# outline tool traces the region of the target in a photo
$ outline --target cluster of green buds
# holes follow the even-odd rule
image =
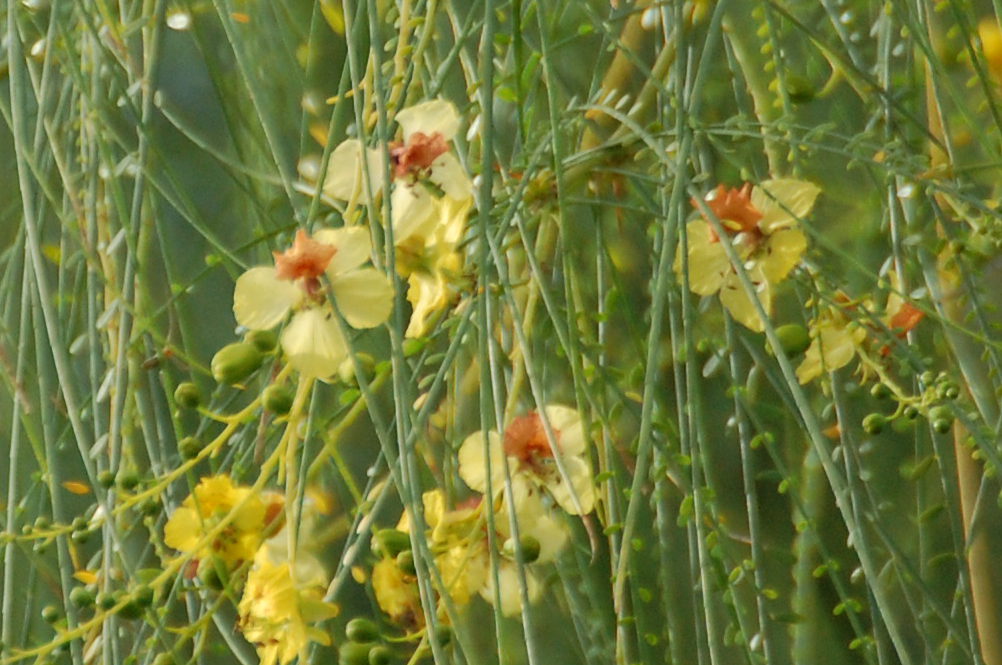
[[[925,417],[933,431],[940,434],[946,434],[951,430],[954,420],[954,412],[949,403],[957,399],[960,394],[959,385],[944,372],[937,374],[928,370],[920,375],[919,380],[923,392],[916,396],[898,396],[883,382],[876,383],[870,390],[870,396],[881,401],[894,397],[898,402],[897,409],[889,416],[875,411],[865,416],[862,421],[863,431],[873,435],[880,434],[889,423],[896,428],[905,428],[920,417]]]
[[[346,641],[339,646],[338,657],[338,665],[388,665],[395,660],[395,653],[389,646],[383,643],[382,636],[377,625],[371,620],[360,617],[356,617],[347,623],[345,630]]]

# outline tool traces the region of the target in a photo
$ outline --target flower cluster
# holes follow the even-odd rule
[[[756,296],[767,315],[772,311],[774,287],[786,278],[801,259],[807,247],[806,237],[800,227],[800,221],[812,210],[820,189],[811,182],[792,179],[772,179],[755,186],[748,184],[739,189],[730,189],[722,185],[708,195],[702,204],[694,200],[692,205],[702,212],[707,208],[719,222],[740,259],[754,287]],[[743,287],[712,222],[707,219],[695,219],[686,225],[687,245],[688,286],[695,294],[707,296],[719,293],[721,301],[736,321],[756,332],[764,331],[764,324],[751,299]],[[680,244],[674,263],[674,271],[681,276],[683,270],[682,249]]]
[[[367,148],[357,139],[349,139],[338,145],[331,154],[323,191],[332,198],[347,202],[349,212],[359,200],[374,203],[386,190],[385,172],[392,175],[390,199],[393,243],[396,249],[396,269],[408,283],[407,297],[412,307],[412,315],[405,334],[408,338],[426,335],[433,317],[452,303],[462,284],[463,257],[459,248],[473,201],[471,181],[449,145],[459,131],[460,119],[454,105],[442,100],[432,100],[402,110],[394,117],[402,136],[381,149]]]
[[[523,606],[523,577],[526,597],[533,602],[543,587],[533,569],[555,560],[568,540],[567,528],[559,514],[584,515],[594,508],[595,492],[580,416],[573,408],[551,405],[513,420],[502,435],[496,432],[478,432],[467,437],[459,450],[459,474],[475,494],[460,505],[448,508],[446,494],[437,489],[423,494],[423,517],[428,531],[423,535],[434,558],[440,584],[438,592],[462,606],[478,595],[491,604],[497,603],[504,616],[520,614]],[[373,569],[373,586],[379,606],[398,624],[413,630],[423,625],[408,537],[415,521],[406,512],[391,534],[397,535],[398,547],[392,546],[386,532],[376,533],[376,548],[383,556]],[[517,564],[520,555],[525,567],[521,572]],[[511,493],[504,491],[509,478]]]
[[[330,637],[313,624],[335,616],[338,608],[323,600],[327,579],[322,566],[312,554],[299,548],[294,557],[290,557],[287,547],[290,537],[282,520],[284,497],[274,492],[259,492],[249,487],[235,485],[227,475],[204,477],[165,524],[165,543],[190,557],[190,577],[197,575],[209,580],[221,582],[233,590],[243,590],[238,606],[240,628],[247,640],[256,645],[262,665],[285,664],[304,654],[310,640],[329,645]],[[309,541],[304,528],[299,535],[304,542]],[[304,524],[314,516],[307,515]]]

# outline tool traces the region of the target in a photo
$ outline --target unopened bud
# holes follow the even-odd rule
[[[217,382],[232,385],[240,382],[255,372],[263,362],[263,355],[257,346],[248,342],[239,342],[225,346],[216,353],[211,362],[211,369],[214,378]]]
[[[272,385],[267,387],[262,394],[262,402],[265,409],[279,415],[284,415],[288,413],[292,406],[294,400],[294,396],[291,390],[285,385]]]
[[[405,532],[394,529],[380,529],[373,534],[373,550],[384,557],[396,557],[400,552],[411,549],[410,536]]]
[[[191,382],[184,382],[178,385],[174,393],[174,398],[178,405],[187,408],[195,408],[201,403],[201,392],[198,386]]]

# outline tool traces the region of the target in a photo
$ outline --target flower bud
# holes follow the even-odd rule
[[[108,470],[104,470],[99,472],[97,477],[97,481],[100,486],[105,489],[110,489],[115,483],[116,477],[113,471]]]
[[[72,604],[79,608],[86,608],[95,604],[95,596],[94,592],[82,586],[78,586],[73,588],[69,595],[69,599]]]
[[[530,563],[534,562],[538,559],[541,547],[539,542],[535,537],[528,535],[522,535],[519,540],[523,557],[524,563]],[[516,551],[514,539],[510,538],[504,542],[502,553],[507,557],[511,559],[516,559]]]
[[[294,396],[291,390],[285,385],[273,385],[267,386],[262,395],[262,402],[265,409],[277,415],[284,415],[288,413],[292,406],[294,400]]]
[[[373,550],[378,554],[384,557],[395,557],[403,551],[410,549],[411,545],[409,535],[405,532],[394,529],[380,529],[373,534]]]
[[[189,382],[182,382],[177,387],[174,393],[174,397],[177,404],[186,408],[194,408],[200,405],[201,399],[201,392],[199,388],[195,383]]]
[[[888,398],[891,394],[891,392],[887,385],[883,383],[877,383],[871,388],[870,392],[871,396],[876,399],[881,400]]]
[[[375,642],[379,637],[380,633],[375,623],[368,619],[361,617],[357,617],[348,622],[345,629],[345,634],[348,639],[355,642],[364,643],[368,643]]]
[[[369,651],[368,658],[368,665],[388,665],[392,662],[393,656],[392,650],[382,644],[374,647]]]
[[[46,605],[41,611],[41,615],[44,621],[51,624],[56,622],[60,617],[59,609],[53,605]]]
[[[776,334],[783,352],[787,356],[794,356],[803,352],[810,346],[810,339],[807,331],[804,326],[797,324],[787,324],[777,327]]]
[[[191,436],[182,439],[178,443],[178,449],[182,458],[188,460],[195,458],[201,451],[203,446],[201,442],[198,438]]]
[[[870,434],[879,434],[883,429],[887,421],[886,417],[878,413],[871,413],[862,420],[862,426],[865,431]]]
[[[263,362],[264,358],[258,347],[248,342],[240,342],[226,345],[216,353],[211,362],[212,375],[217,382],[232,385],[240,382],[255,372]]]
[[[396,562],[401,571],[409,575],[416,575],[416,570],[413,552],[410,550],[403,550],[396,557]]]
[[[371,645],[349,641],[341,645],[338,652],[338,661],[339,665],[368,665]]]
[[[263,353],[269,353],[274,350],[278,342],[278,336],[273,330],[252,330],[245,337],[245,341],[251,343]]]
[[[375,360],[371,355],[363,352],[355,353],[354,359],[350,357],[341,362],[338,369],[338,375],[341,381],[349,385],[354,385],[356,382],[355,365],[356,361],[367,380],[371,380],[375,366]]]

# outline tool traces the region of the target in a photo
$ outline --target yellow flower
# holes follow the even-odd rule
[[[267,534],[281,505],[280,499],[273,499],[268,502],[247,487],[235,486],[226,474],[202,478],[194,491],[173,514],[165,525],[165,544],[177,550],[192,554],[199,560],[217,557],[231,570],[242,562],[251,560]],[[210,541],[205,538],[224,519],[229,521],[221,532]]]
[[[286,665],[298,656],[305,657],[305,651],[310,641],[327,645],[331,642],[328,633],[310,625],[336,616],[339,608],[323,600],[326,584],[320,565],[308,555],[300,554],[303,562],[276,561],[265,547],[256,556],[238,607],[240,628],[247,640],[256,645],[261,665]],[[303,576],[303,570],[320,571],[319,575]]]
[[[395,623],[408,630],[420,629],[424,624],[424,616],[422,612],[418,587],[414,576],[404,572],[393,558],[383,558],[374,565],[372,573],[372,584],[377,603],[382,611],[388,615]]]
[[[456,156],[448,148],[459,128],[461,120],[454,106],[445,100],[432,100],[401,110],[395,118],[401,129],[402,139],[388,145],[385,152],[365,148],[355,139],[343,142],[331,154],[324,192],[335,198],[350,201],[367,192],[378,193],[384,188],[383,175],[388,154],[393,180],[391,199],[393,235],[397,251],[398,270],[409,284],[407,296],[413,311],[405,336],[410,337],[424,336],[433,315],[443,310],[454,300],[460,286],[463,258],[458,248],[473,201],[472,183]]]
[[[985,18],[978,24],[978,32],[982,44],[984,56],[987,62],[989,69],[997,80],[1002,80],[1002,31],[999,27],[998,21],[993,18]]]
[[[293,247],[285,253],[275,253],[275,266],[253,267],[238,278],[234,295],[234,313],[239,324],[253,330],[268,329],[278,325],[293,311],[292,317],[281,336],[281,346],[293,368],[306,375],[325,378],[335,374],[349,351],[332,313],[321,277],[326,277],[336,305],[349,324],[356,328],[372,328],[386,321],[392,308],[393,289],[389,279],[377,269],[361,267],[370,257],[371,244],[368,232],[360,227],[319,230],[311,237],[302,230],[298,231]]]
[[[798,381],[802,384],[806,384],[826,371],[832,372],[845,366],[851,362],[867,337],[867,329],[850,319],[842,312],[836,308],[831,308],[812,323],[810,332],[812,341],[806,352],[803,360],[796,370]]]
[[[494,431],[486,432],[486,457],[485,452],[485,433],[477,432],[466,438],[459,451],[459,473],[468,486],[478,492],[487,493],[488,461],[492,488],[496,495],[504,490],[504,465],[506,459],[512,476],[516,507],[521,511],[520,501],[541,491],[550,496],[562,509],[571,514],[588,514],[594,506],[595,493],[590,460],[587,453],[581,419],[577,411],[564,406],[550,405],[543,409],[553,432],[557,450],[553,451],[538,411],[517,418],[510,423],[502,436]],[[567,478],[560,473],[554,456],[558,453]]]
[[[807,243],[798,221],[810,212],[820,191],[813,183],[791,179],[772,179],[752,188],[747,184],[740,190],[728,189],[721,185],[707,199],[706,204],[721,221],[755,288],[756,295],[767,314],[772,310],[772,287],[787,277],[806,251]],[[689,287],[695,293],[705,296],[719,293],[722,303],[738,322],[755,331],[764,331],[764,325],[729,260],[720,239],[706,220],[698,219],[687,223]],[[674,269],[679,275],[682,270],[681,244],[676,254]]]

